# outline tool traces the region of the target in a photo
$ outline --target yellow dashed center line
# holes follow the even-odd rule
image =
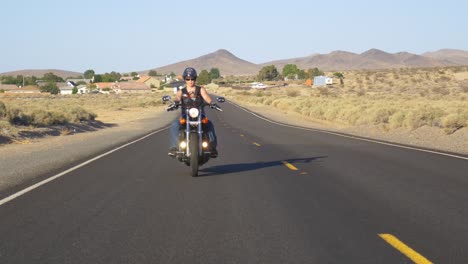
[[[259,143],[253,142],[253,144],[259,147],[261,146]]]
[[[397,238],[394,236],[390,234],[379,234],[380,237],[396,249],[405,255],[413,261],[414,263],[419,264],[431,264],[433,263],[420,254],[412,249]]]
[[[291,170],[295,171],[299,169],[297,168],[291,164],[286,161],[282,161],[283,164]]]

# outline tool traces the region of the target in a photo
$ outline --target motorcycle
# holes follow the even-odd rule
[[[204,114],[203,109],[207,104],[203,102],[198,105],[185,106],[185,110],[182,114],[179,120],[179,133],[178,148],[176,152],[176,158],[180,161],[191,167],[191,176],[194,177],[198,176],[198,169],[210,159],[211,155],[209,143],[209,136],[206,132],[206,125],[208,125],[208,119]],[[167,109],[167,111],[178,110],[179,105],[172,101],[170,96],[167,95],[162,98],[163,102],[170,102],[171,104]],[[215,104],[209,106],[216,111],[223,111],[220,107]],[[221,103],[225,101],[225,97],[217,97],[217,101]]]

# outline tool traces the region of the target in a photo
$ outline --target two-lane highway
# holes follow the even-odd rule
[[[282,126],[265,121],[229,103],[224,103],[222,112],[207,111],[214,122],[219,139],[219,158],[211,160],[201,168],[200,177],[190,178],[188,167],[167,156],[169,131],[165,130],[89,163],[0,206],[0,263],[412,263],[468,263],[468,160],[385,145],[301,129]]]

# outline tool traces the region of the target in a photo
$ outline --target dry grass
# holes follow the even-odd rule
[[[465,80],[460,80],[460,73],[468,72],[468,67],[453,67],[451,68],[414,69],[399,69],[384,71],[360,71],[344,72],[345,78],[345,85],[336,84],[325,88],[313,88],[305,86],[289,86],[282,88],[273,88],[260,92],[253,90],[240,91],[229,88],[215,88],[213,92],[225,95],[228,99],[239,103],[272,106],[283,111],[292,111],[315,120],[322,120],[349,126],[370,125],[376,125],[387,129],[405,128],[410,130],[425,126],[438,127],[443,129],[449,134],[463,127],[468,127],[468,90]]]
[[[36,127],[45,127],[53,125],[58,125],[75,124],[93,120],[99,117],[97,113],[105,114],[113,111],[124,110],[128,108],[145,108],[158,106],[162,105],[161,97],[165,91],[159,91],[154,93],[141,95],[133,94],[127,94],[123,95],[111,94],[107,95],[101,94],[77,95],[70,96],[38,95],[18,95],[4,94],[0,95],[0,136],[11,138],[17,136],[19,130],[26,127],[29,129]],[[61,135],[67,135],[73,133],[66,127],[59,131]]]

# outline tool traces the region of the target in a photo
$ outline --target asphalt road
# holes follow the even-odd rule
[[[190,178],[188,167],[167,156],[168,130],[162,131],[92,162],[0,206],[0,263],[393,263],[463,263],[468,263],[468,160],[383,145],[268,123],[226,102],[221,112],[208,111],[218,130],[220,156],[201,167],[200,177]]]

